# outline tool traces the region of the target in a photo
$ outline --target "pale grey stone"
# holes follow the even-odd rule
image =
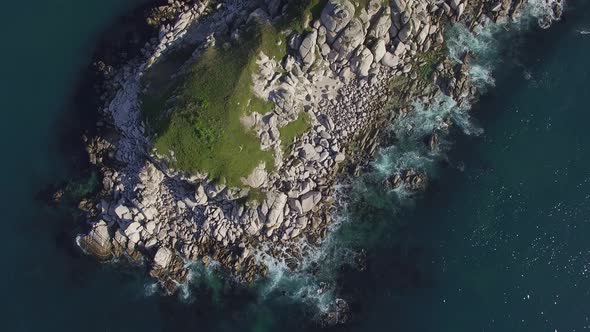
[[[375,63],[379,63],[383,58],[386,52],[387,52],[386,48],[386,44],[384,40],[381,39],[377,41],[377,42],[372,48],[371,50],[373,53]]]
[[[355,8],[353,4],[347,0],[330,0],[323,10],[321,16],[321,23],[325,26],[328,31],[333,33],[337,33],[345,27],[347,26],[354,16]]]
[[[302,42],[299,48],[300,55],[305,65],[310,65],[314,63],[316,58],[315,51],[315,47],[318,35],[316,30],[311,31],[313,32],[308,33]]]
[[[302,206],[303,213],[306,213],[310,211],[318,204],[321,199],[322,196],[320,192],[316,191],[310,191],[300,197],[301,206]]]
[[[172,259],[173,255],[172,251],[169,248],[159,247],[155,255],[153,260],[154,264],[164,269],[167,268],[168,265]]]

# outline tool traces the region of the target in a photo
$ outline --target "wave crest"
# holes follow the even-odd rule
[[[559,21],[563,13],[565,6],[565,0],[529,0],[528,5],[529,14],[536,18],[540,27],[545,29],[550,27],[553,22]]]

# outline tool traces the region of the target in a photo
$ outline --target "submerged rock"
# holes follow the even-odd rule
[[[393,175],[389,177],[386,181],[389,188],[393,189],[397,189],[402,188],[410,192],[417,192],[422,191],[426,188],[428,181],[426,173],[412,169],[407,169]]]
[[[350,317],[350,308],[348,304],[345,300],[338,298],[334,302],[330,304],[328,311],[322,315],[322,319],[321,320],[323,324],[329,326],[346,323]]]

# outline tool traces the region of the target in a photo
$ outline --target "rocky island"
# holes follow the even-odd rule
[[[142,264],[170,295],[186,280],[191,263],[217,264],[240,283],[265,277],[268,260],[283,262],[292,272],[302,268],[305,257],[327,237],[338,205],[336,187],[367,168],[392,123],[404,126],[404,131],[413,132],[413,122],[404,120],[416,111],[415,102],[427,105],[449,102],[466,109],[478,99],[480,88],[469,78],[475,56],[466,50],[455,59],[446,52],[446,30],[458,24],[475,33],[488,25],[516,21],[527,8],[527,0],[202,0],[172,1],[154,8],[145,20],[159,32],[141,48],[141,55],[110,71],[104,88],[97,134],[84,139],[90,160],[101,176],[101,192],[79,203],[89,222],[89,232],[78,237],[79,247],[102,260],[121,259]],[[416,194],[428,185],[425,171],[407,167],[385,180],[390,188]],[[450,115],[430,132],[412,136],[431,151],[439,150],[439,139],[453,124]],[[562,1],[537,0],[545,10],[537,18],[544,28],[561,16]],[[338,322],[347,303],[336,299],[330,321]]]

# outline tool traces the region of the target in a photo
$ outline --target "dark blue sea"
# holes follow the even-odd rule
[[[0,12],[0,109],[3,113],[0,214],[0,278],[2,331],[303,331],[533,331],[582,331],[590,328],[590,105],[590,16],[590,0],[569,1],[565,19],[542,31],[533,24],[501,29],[476,40],[463,39],[460,29],[454,32],[460,43],[480,53],[481,62],[473,73],[487,90],[468,117],[463,113],[452,114],[457,126],[445,140],[444,152],[433,157],[411,149],[411,145],[384,148],[368,174],[351,182],[347,206],[339,214],[340,223],[324,253],[327,267],[317,280],[290,275],[287,271],[272,271],[271,281],[246,288],[237,287],[216,272],[198,271],[189,287],[173,298],[160,295],[142,269],[99,263],[78,251],[73,238],[81,226],[70,211],[48,207],[37,193],[49,184],[70,179],[80,172],[72,158],[80,128],[93,111],[85,109],[78,93],[100,39],[117,20],[145,1],[137,0],[31,0],[4,3]],[[334,293],[350,300],[352,316],[349,324],[324,328],[313,321],[324,304],[321,297],[300,296],[306,282],[331,282]],[[385,190],[376,179],[402,164],[426,168],[431,176],[429,191],[415,198]]]

